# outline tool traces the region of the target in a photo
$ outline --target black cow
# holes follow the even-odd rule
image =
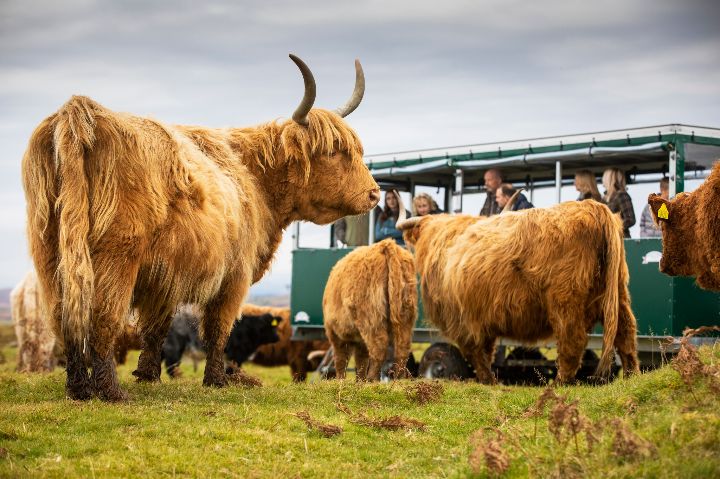
[[[259,316],[245,315],[235,321],[225,348],[226,360],[239,366],[250,357],[259,346],[279,341],[277,326],[283,318],[267,313]],[[204,346],[199,336],[198,329],[198,318],[190,313],[180,312],[173,318],[170,330],[163,344],[162,355],[169,376],[176,378],[179,374],[179,366],[184,353],[187,349],[194,355],[204,351]]]

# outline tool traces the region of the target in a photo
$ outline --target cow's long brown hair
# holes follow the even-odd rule
[[[205,305],[205,318],[222,316],[222,321],[208,320],[202,332],[206,338],[225,338],[251,283],[260,279],[267,269],[289,223],[301,219],[327,224],[343,216],[365,212],[379,199],[379,190],[362,160],[362,146],[357,136],[337,113],[316,109],[307,112],[307,127],[290,120],[246,128],[219,129],[168,125],[155,120],[110,111],[87,97],[75,96],[38,126],[32,136],[23,161],[23,181],[27,202],[29,245],[40,281],[45,312],[53,319],[57,334],[75,342],[74,350],[94,353],[106,365],[114,339],[131,304],[139,308],[139,325],[145,339],[163,337],[175,306],[182,301]],[[221,376],[221,363],[211,375]],[[141,354],[140,372],[146,364]]]

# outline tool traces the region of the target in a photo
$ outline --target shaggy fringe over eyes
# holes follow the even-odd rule
[[[345,152],[350,158],[351,162],[362,161],[363,151],[362,144],[353,130],[336,114],[327,110],[313,109],[308,114],[308,126],[302,126],[291,120],[281,123],[273,122],[257,127],[239,129],[237,133],[232,135],[234,143],[240,146],[244,155],[248,155],[247,160],[257,163],[263,171],[267,167],[274,168],[288,161],[302,161],[304,183],[307,184],[310,176],[311,158],[319,156],[330,156],[336,152]],[[281,146],[277,151],[273,149],[279,136]]]

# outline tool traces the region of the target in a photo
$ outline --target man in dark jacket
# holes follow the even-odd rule
[[[501,211],[505,207],[517,190],[510,183],[504,183],[496,190],[496,200]],[[511,211],[516,211],[524,209],[534,208],[534,205],[521,193],[512,201]]]
[[[490,216],[501,213],[502,208],[498,204],[496,198],[496,192],[502,184],[502,177],[501,172],[497,169],[489,169],[484,174],[484,184],[487,194],[485,202],[480,212],[480,216]]]

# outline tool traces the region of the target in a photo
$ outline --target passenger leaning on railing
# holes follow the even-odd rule
[[[424,216],[430,214],[438,214],[443,213],[443,210],[439,208],[436,202],[429,194],[425,193],[420,193],[413,198],[413,216]]]
[[[623,222],[624,238],[630,238],[629,228],[635,224],[636,220],[632,204],[632,200],[626,189],[626,185],[625,174],[619,168],[608,168],[603,172],[602,182],[606,192],[603,199],[613,213],[619,213]]]
[[[574,184],[576,189],[579,193],[578,201],[589,199],[592,199],[599,202],[603,201],[598,189],[595,176],[590,170],[580,170],[575,173]]]
[[[375,243],[387,238],[393,238],[398,245],[404,246],[405,244],[402,236],[402,232],[395,227],[400,211],[398,198],[394,191],[387,191],[385,198],[385,205],[376,221],[375,228]]]

